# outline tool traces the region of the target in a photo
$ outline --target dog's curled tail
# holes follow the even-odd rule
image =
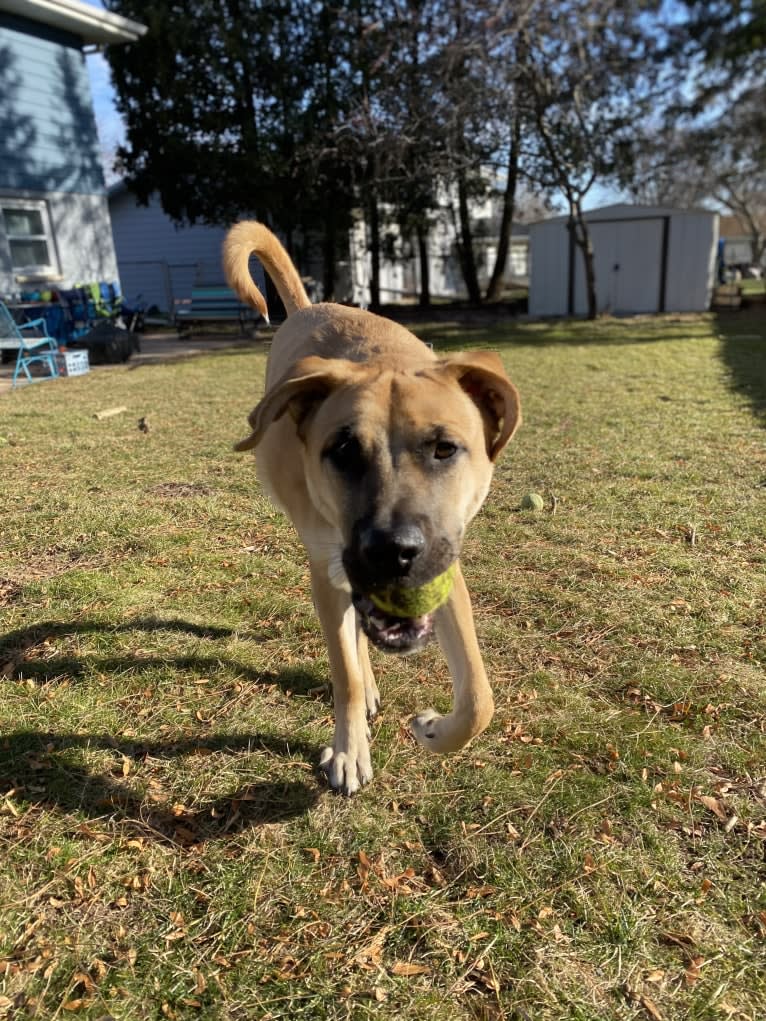
[[[267,305],[263,296],[252,280],[249,268],[249,260],[252,253],[256,255],[272,279],[283,302],[288,315],[311,304],[297,271],[284,247],[274,234],[264,225],[255,221],[241,221],[230,229],[223,243],[223,264],[228,283],[243,301],[257,309],[267,322],[269,321]]]

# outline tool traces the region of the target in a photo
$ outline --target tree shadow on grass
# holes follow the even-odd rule
[[[766,306],[756,306],[735,312],[721,313],[716,318],[716,325],[721,341],[721,357],[729,375],[731,388],[745,397],[762,426],[766,427]]]
[[[111,635],[136,631],[153,632],[171,631],[210,641],[234,637],[239,632],[225,627],[199,625],[179,619],[166,619],[150,617],[133,619],[117,625],[99,619],[68,621],[43,621],[9,632],[0,638],[0,678],[33,680],[42,684],[59,679],[79,680],[96,670],[103,673],[147,672],[168,667],[181,672],[196,672],[202,675],[228,668],[250,685],[276,686],[293,694],[304,694],[318,687],[316,675],[299,667],[278,672],[258,671],[220,655],[135,655],[103,656],[96,653],[87,653],[80,656],[55,656],[55,641],[73,636],[95,634]],[[258,635],[245,636],[255,642],[259,641]]]
[[[709,336],[709,324],[673,317],[644,318],[634,324],[629,317],[607,317],[592,322],[581,319],[558,319],[521,322],[500,318],[471,321],[448,321],[427,323],[413,331],[423,340],[432,343],[436,351],[445,353],[466,348],[488,348],[493,350],[523,347],[542,349],[551,347],[588,348],[624,347],[682,340],[693,341],[696,336]]]
[[[198,846],[210,841],[228,839],[241,832],[267,824],[283,822],[306,813],[318,801],[323,789],[317,784],[295,779],[266,780],[248,784],[228,795],[188,807],[159,798],[154,794],[140,794],[116,773],[93,772],[72,763],[72,750],[111,750],[124,761],[141,762],[158,759],[219,755],[233,756],[260,752],[293,760],[296,754],[316,762],[319,749],[300,741],[263,734],[216,734],[175,741],[119,740],[107,734],[84,734],[30,731],[17,731],[0,736],[0,788],[26,806],[27,813],[53,808],[97,820],[107,818],[126,836],[139,836],[150,841],[184,847]]]
[[[289,778],[289,768],[296,755],[303,759],[302,770],[319,760],[319,747],[286,737],[260,733],[213,734],[158,740],[119,738],[111,735],[21,730],[0,735],[0,793],[13,789],[32,811],[53,807],[95,819],[109,818],[123,831],[175,846],[194,846],[210,840],[230,838],[241,831],[303,815],[315,804],[323,789],[316,783]],[[299,668],[279,672],[257,671],[225,657],[213,655],[132,655],[102,656],[97,653],[56,656],[55,641],[75,636],[137,631],[169,631],[209,640],[226,639],[237,634],[233,629],[151,617],[131,620],[118,625],[100,620],[46,621],[13,631],[0,638],[0,677],[43,683],[84,678],[96,672],[122,674],[168,669],[207,675],[226,668],[249,685],[276,687],[299,695],[317,687],[317,676]],[[286,760],[276,766],[286,779],[261,779],[234,792],[189,808],[170,803],[161,794],[137,792],[133,778],[122,777],[121,763],[217,755],[236,756],[260,753]],[[116,773],[90,770],[78,760],[77,751],[115,751]]]

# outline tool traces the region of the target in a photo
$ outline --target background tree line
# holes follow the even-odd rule
[[[387,217],[416,242],[423,304],[429,302],[428,239],[441,196],[453,203],[461,269],[471,302],[497,298],[510,246],[510,232],[520,188],[565,205],[574,240],[583,255],[591,315],[596,311],[592,249],[583,206],[595,185],[610,186],[641,200],[685,205],[714,200],[750,225],[760,259],[766,240],[766,0],[664,3],[659,0],[526,0],[489,7],[467,0],[346,0],[335,4],[301,0],[108,0],[108,9],[148,24],[148,34],[133,46],[112,48],[108,54],[128,139],[118,153],[119,168],[141,200],[158,192],[164,211],[179,222],[227,223],[252,214],[281,231],[289,246],[310,231],[323,238],[324,296],[333,296],[338,255],[356,210],[365,212],[371,259],[371,305],[377,305]],[[473,201],[484,196],[492,178],[504,187],[497,258],[485,294],[480,290],[470,212]]]

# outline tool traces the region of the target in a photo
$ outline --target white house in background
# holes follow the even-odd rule
[[[118,277],[91,94],[84,53],[85,48],[132,43],[147,31],[144,26],[76,0],[0,0],[0,297],[47,286],[67,288],[80,281],[114,281]]]
[[[709,308],[715,281],[719,218],[717,213],[702,209],[683,209],[615,204],[586,213],[593,245],[598,309],[599,313],[626,314],[705,311]],[[569,229],[567,215],[533,223],[530,228],[530,263],[529,314],[536,316],[584,315],[588,313],[582,253],[575,245]]]
[[[171,311],[175,300],[189,298],[194,284],[222,283],[221,247],[227,226],[177,226],[161,209],[159,197],[154,195],[147,206],[142,206],[122,181],[109,188],[109,205],[122,290],[130,301],[141,295],[143,302],[163,312]],[[381,299],[385,304],[418,300],[420,267],[414,242],[402,238],[396,223],[387,222],[384,214],[381,230],[383,253],[380,270]],[[465,296],[457,249],[457,228],[446,204],[434,215],[435,225],[429,237],[430,289],[432,297],[451,299]],[[349,235],[347,250],[341,253],[336,269],[336,299],[365,306],[370,301],[369,284],[371,268],[366,223],[359,217]],[[480,282],[486,283],[494,263],[497,245],[496,224],[499,217],[497,199],[490,199],[475,207],[476,251]],[[514,224],[506,284],[526,284],[528,273],[528,227]],[[322,275],[320,239],[300,239],[298,263],[302,274],[317,284],[312,296],[319,300]],[[263,280],[261,267],[253,260],[252,266],[258,280]]]
[[[432,227],[428,236],[429,287],[431,298],[452,300],[466,297],[458,250],[459,229],[455,220],[454,208],[444,201],[432,216]],[[400,229],[394,221],[381,227],[385,256],[381,259],[380,276],[381,302],[385,304],[418,300],[421,270],[415,239],[402,237]],[[484,290],[490,279],[497,253],[500,212],[498,198],[491,196],[480,203],[475,203],[471,213],[474,236],[474,253],[480,286]],[[367,225],[361,218],[356,221],[350,237],[352,292],[352,303],[363,304],[369,300],[369,282],[371,274],[371,261]],[[529,273],[529,226],[514,222],[503,287],[527,287]]]
[[[723,249],[723,260],[726,267],[735,267],[739,269],[744,269],[753,266],[753,235],[747,226],[739,217],[731,215],[720,215],[720,237]],[[761,270],[766,269],[766,265],[762,265]]]

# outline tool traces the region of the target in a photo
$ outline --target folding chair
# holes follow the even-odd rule
[[[17,386],[19,375],[23,372],[29,383],[48,378],[55,378],[59,376],[57,361],[58,345],[57,340],[49,335],[45,319],[41,318],[22,324],[17,324],[7,307],[0,300],[0,346],[18,348],[16,364],[12,379],[12,388]],[[30,366],[39,363],[48,370],[48,374],[42,377],[35,378],[30,371]]]

